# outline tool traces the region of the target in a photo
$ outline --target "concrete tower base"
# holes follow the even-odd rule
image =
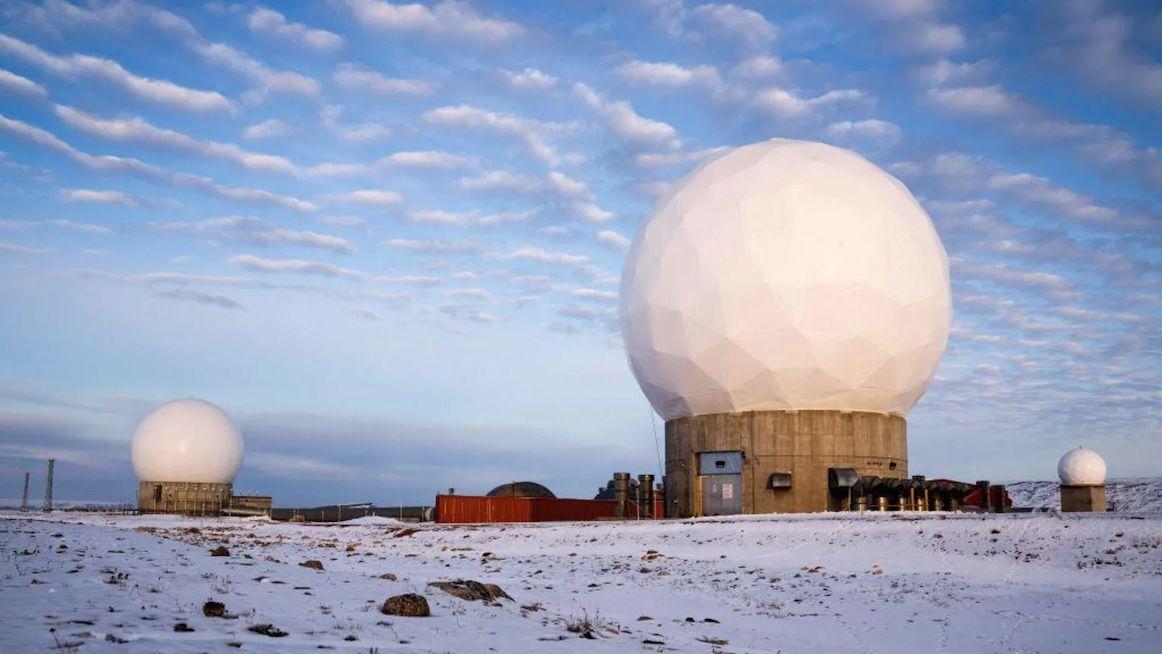
[[[1092,486],[1066,485],[1062,484],[1060,488],[1061,492],[1061,504],[1063,512],[1105,512],[1107,508],[1107,502],[1105,486]]]
[[[807,512],[847,509],[846,500],[829,493],[829,469],[852,469],[861,476],[907,479],[906,423],[903,417],[864,412],[846,412],[831,410],[805,410],[801,411],[769,411],[706,415],[674,419],[666,422],[666,517],[689,517],[702,515]]]
[[[138,510],[144,513],[166,513],[205,516],[216,516],[222,513],[223,508],[229,506],[233,484],[182,482],[158,482],[140,481],[138,491]]]

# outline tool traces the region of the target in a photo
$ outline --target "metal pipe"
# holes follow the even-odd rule
[[[980,480],[975,484],[981,489],[981,501],[980,508],[985,512],[991,511],[990,481],[986,480]]]
[[[629,494],[631,477],[630,473],[624,472],[618,472],[613,475],[615,486],[615,518],[624,519],[628,517]]]
[[[638,474],[639,504],[639,512],[641,517],[648,519],[654,518],[654,475],[650,474]]]

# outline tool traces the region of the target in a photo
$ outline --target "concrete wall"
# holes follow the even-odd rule
[[[1063,512],[1105,512],[1107,508],[1106,486],[1083,486],[1061,485],[1061,504]]]
[[[223,507],[228,506],[232,488],[231,484],[196,483],[192,482],[155,482],[141,481],[138,490],[138,510],[144,513],[170,513],[190,515],[219,515]]]
[[[666,517],[687,517],[699,515],[698,452],[743,451],[742,513],[815,512],[829,510],[828,469],[832,467],[853,468],[862,476],[907,478],[906,422],[902,417],[871,413],[822,410],[771,411],[708,415],[674,419],[666,423]],[[793,486],[787,490],[767,489],[767,481],[773,472],[791,472]]]

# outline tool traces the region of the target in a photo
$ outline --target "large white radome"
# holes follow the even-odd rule
[[[855,153],[825,144],[777,139],[739,148],[701,166],[662,200],[636,239],[625,263],[620,292],[620,318],[631,368],[654,408],[665,418],[759,410],[826,409],[905,414],[928,388],[947,341],[951,312],[947,257],[929,217],[902,183]]]
[[[1105,484],[1107,473],[1107,466],[1102,457],[1094,451],[1083,447],[1079,447],[1064,454],[1058,463],[1058,473],[1061,483],[1065,485],[1084,486],[1099,486]]]
[[[132,461],[139,481],[168,482],[232,483],[242,463],[243,447],[241,436],[226,413],[214,404],[196,399],[182,399],[164,404],[147,415],[139,425],[132,443]]]

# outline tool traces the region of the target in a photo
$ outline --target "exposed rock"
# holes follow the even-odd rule
[[[183,633],[194,632],[195,630],[187,625],[189,624],[183,622],[179,622],[174,625],[173,630],[174,632]]]
[[[299,565],[303,567],[309,568],[321,571],[325,569],[321,561],[317,560],[307,560],[300,563]]]
[[[397,576],[392,573],[385,573],[381,575],[378,578],[393,581],[397,581]]]
[[[443,581],[431,582],[430,585],[455,597],[469,601],[481,600],[487,602],[492,602],[502,598],[512,600],[513,598],[506,593],[498,586],[494,584],[484,584],[478,581],[458,579],[453,581]]]
[[[219,617],[217,618],[225,617],[225,607],[224,603],[216,601],[208,601],[204,603],[203,610],[204,616],[209,617]]]
[[[211,551],[211,557],[225,557],[230,556],[230,551],[224,545],[220,545]]]
[[[248,627],[249,631],[258,634],[276,638],[288,636],[288,633],[279,629],[271,624],[261,624]]]
[[[431,616],[429,604],[424,596],[412,593],[389,597],[380,608],[381,613],[405,617],[427,617]]]

